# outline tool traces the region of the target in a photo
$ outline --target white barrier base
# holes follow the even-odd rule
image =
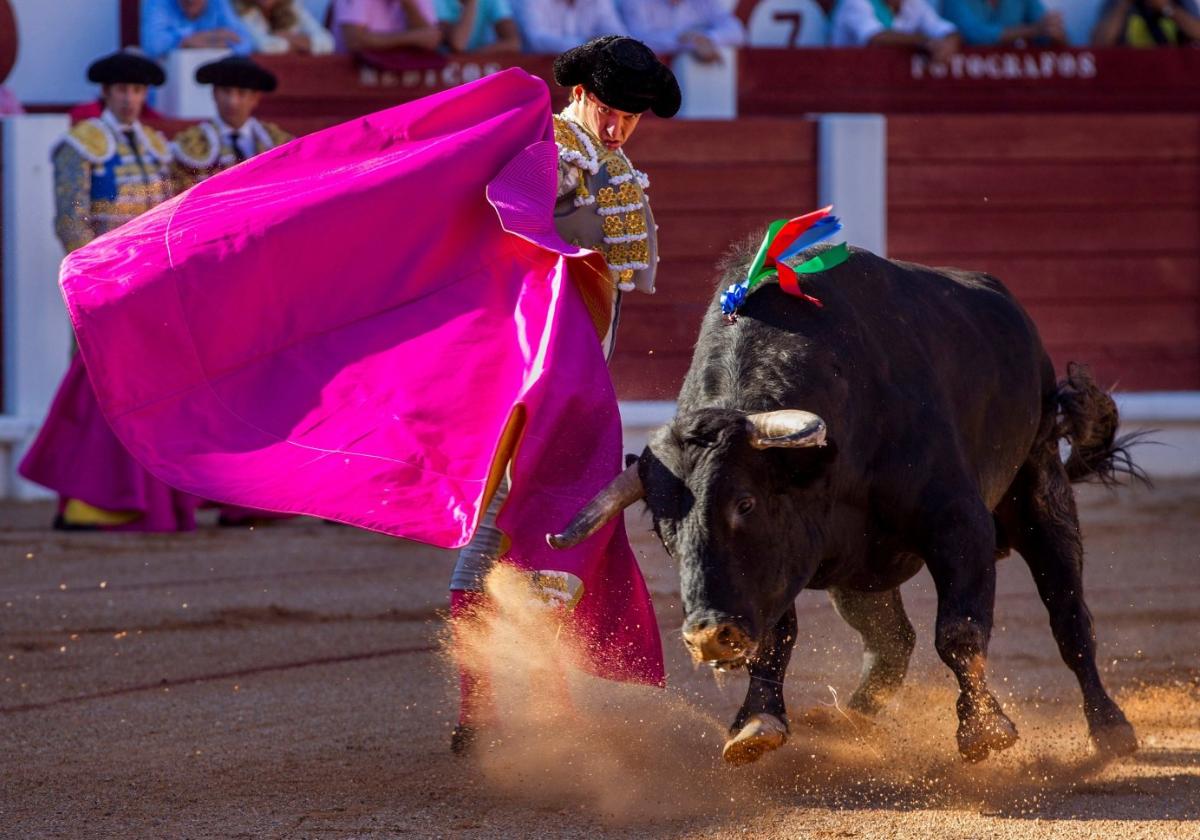
[[[54,233],[54,190],[50,156],[52,146],[67,131],[68,121],[65,115],[7,116],[0,124],[3,135],[3,262],[5,391],[0,413],[0,496],[41,499],[46,492],[16,476],[14,468],[44,416],[70,360],[71,330],[57,281],[63,250]]]
[[[1142,431],[1147,432],[1146,442],[1133,448],[1131,452],[1134,462],[1154,478],[1177,478],[1200,476],[1200,392],[1147,392],[1115,395],[1122,420],[1120,434]]]

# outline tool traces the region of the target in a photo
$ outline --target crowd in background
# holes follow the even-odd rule
[[[332,0],[322,19],[302,0],[141,0],[141,46],[151,56],[160,58],[174,49],[192,47],[224,47],[238,54],[296,52],[318,54],[333,52],[378,52],[401,49],[450,52],[512,52],[557,53],[603,34],[630,34],[664,53],[691,52],[704,61],[717,60],[719,45],[737,46],[744,42],[744,27],[724,0]]]
[[[400,50],[451,53],[556,53],[602,34],[631,34],[662,54],[690,53],[702,61],[720,61],[719,46],[741,46],[747,39],[742,21],[733,13],[731,0],[142,0],[141,36],[143,50],[156,58],[181,47],[226,47],[237,53],[376,53]],[[813,13],[827,16],[827,45],[838,47],[877,45],[910,46],[942,59],[962,46],[1064,46],[1068,41],[1061,12],[1048,10],[1041,0],[813,0]],[[1105,4],[1091,37],[1095,45],[1159,46],[1200,44],[1200,13],[1195,0],[1099,0]]]

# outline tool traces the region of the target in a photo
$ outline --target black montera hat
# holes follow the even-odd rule
[[[273,92],[277,86],[277,79],[274,74],[248,58],[236,56],[231,56],[199,66],[195,74],[195,80],[201,84],[210,84],[216,86],[240,88],[264,92]]]
[[[90,65],[87,72],[88,81],[104,85],[111,84],[141,84],[151,86],[161,86],[166,80],[165,73],[158,64],[138,52],[131,50],[122,50],[97,60]]]
[[[614,35],[597,38],[559,55],[554,62],[554,78],[558,84],[567,87],[581,84],[609,107],[637,114],[651,109],[659,117],[672,117],[678,112],[681,102],[680,89],[673,73],[645,44],[632,38]]]

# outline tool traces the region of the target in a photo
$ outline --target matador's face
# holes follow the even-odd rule
[[[262,97],[261,92],[243,88],[220,86],[215,86],[213,93],[219,115],[224,122],[232,128],[239,129],[247,122],[260,102]]]
[[[123,83],[117,83],[102,86],[102,97],[106,106],[122,125],[131,124],[139,119],[147,97],[148,88],[145,84]]]
[[[572,90],[573,105],[581,123],[600,139],[608,150],[614,151],[620,148],[629,140],[640,121],[641,114],[623,111],[608,106],[581,85],[576,85]]]

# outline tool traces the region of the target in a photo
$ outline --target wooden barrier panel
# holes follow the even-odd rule
[[[255,60],[272,70],[279,79],[279,90],[264,99],[259,113],[266,118],[303,118],[311,130],[407,102],[512,67],[518,67],[549,81],[556,108],[566,103],[566,91],[551,84],[553,57],[536,55],[505,55],[502,60],[474,56],[450,57],[441,68],[398,70],[390,75],[364,72],[346,55],[309,56],[286,55],[256,56]],[[365,83],[363,79],[373,79],[375,83]]]
[[[933,63],[923,55],[902,48],[782,49],[744,49],[739,56],[739,113],[743,115],[773,115],[845,112],[892,113],[1015,112],[1200,112],[1200,51],[1188,49],[1141,50],[1118,48],[1096,49],[971,49],[957,55],[945,64]]]
[[[816,207],[816,124],[806,120],[747,119],[730,122],[645,121],[627,148],[636,165],[649,173],[651,204],[659,226],[661,261],[656,295],[626,294],[612,371],[622,399],[675,399],[687,368],[702,317],[717,283],[716,263],[730,244],[749,236],[759,237],[768,221]]]
[[[1192,115],[1057,115],[892,116],[889,120],[889,251],[896,258],[984,270],[1000,277],[1028,308],[1060,370],[1069,361],[1090,362],[1102,382],[1129,390],[1200,390],[1200,117]]]

